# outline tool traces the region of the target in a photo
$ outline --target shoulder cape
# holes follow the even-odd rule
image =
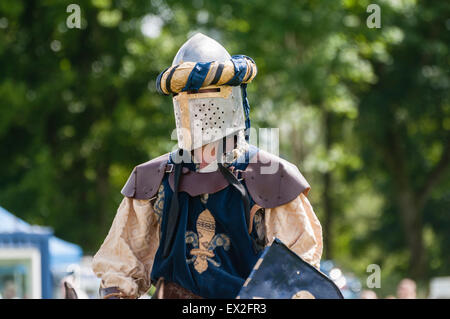
[[[243,179],[251,196],[255,203],[264,208],[273,208],[290,202],[302,193],[307,195],[311,187],[295,165],[279,157],[259,149],[251,158],[245,170],[237,172],[238,176]],[[150,199],[155,196],[165,174],[169,174],[169,183],[172,188],[174,179],[173,164],[169,164],[169,152],[159,157],[135,167],[121,192],[124,196],[137,199]],[[179,191],[187,192],[191,197],[206,193],[214,193],[226,188],[229,184],[219,171],[207,173],[199,173],[184,169],[180,180]]]

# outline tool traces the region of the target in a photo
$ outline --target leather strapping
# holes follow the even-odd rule
[[[245,187],[232,172],[223,166],[220,162],[218,165],[220,171],[230,184],[241,194],[241,198],[243,202],[247,229],[249,229],[251,224],[250,215],[250,198],[247,191]],[[260,245],[260,241],[256,240],[252,237],[250,237],[252,241],[254,251],[257,253],[263,249],[263,246]]]
[[[178,226],[179,216],[179,211],[178,188],[181,175],[182,163],[176,163],[175,166],[174,179],[175,177],[174,193],[173,193],[168,214],[168,219],[166,225],[166,232],[164,244],[163,254],[163,258],[166,258],[170,253],[172,249],[174,239],[176,230]]]
[[[251,197],[255,203],[264,208],[274,208],[285,204],[293,200],[301,193],[308,194],[310,187],[307,181],[299,171],[296,166],[274,155],[264,151],[260,150],[252,157],[245,171],[241,171],[241,176],[244,180],[246,186]],[[170,164],[168,164],[169,154],[165,154],[157,158],[142,164],[135,167],[127,182],[122,190],[123,195],[129,197],[139,199],[149,199],[155,196],[166,171],[170,171]],[[222,174],[218,171],[207,173],[201,173],[187,170],[189,171],[182,172],[183,177],[180,182],[178,192],[186,192],[191,196],[196,196],[206,193],[212,194],[221,190],[227,187],[229,183]],[[174,191],[174,171],[169,174],[169,184]],[[278,168],[271,174],[264,174],[270,166]]]

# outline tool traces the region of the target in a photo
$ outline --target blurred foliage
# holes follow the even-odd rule
[[[81,8],[81,29],[68,29],[66,8],[72,1],[0,1],[0,205],[32,223],[52,226],[58,236],[81,245],[87,253],[95,253],[107,233],[121,198],[120,190],[134,166],[172,149],[177,142],[170,139],[174,124],[171,99],[156,94],[155,80],[160,71],[169,66],[179,46],[197,31],[216,38],[233,54],[245,54],[255,59],[259,74],[249,86],[252,126],[257,127],[280,127],[280,155],[297,164],[312,186],[310,199],[324,227],[326,256],[365,279],[367,264],[380,264],[384,283],[405,276],[424,278],[450,274],[450,205],[449,140],[450,122],[449,83],[450,3],[443,1],[377,1],[381,8],[381,29],[371,29],[366,26],[368,0],[306,1],[282,0],[269,4],[265,1],[169,1],[92,0],[76,1]]]

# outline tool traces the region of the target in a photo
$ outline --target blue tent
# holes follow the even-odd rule
[[[13,232],[28,232],[31,226],[29,224],[22,220],[18,218],[0,206],[0,233]]]
[[[79,263],[83,254],[82,250],[79,246],[65,241],[54,236],[51,228],[39,226],[31,225],[20,219],[4,209],[0,206],[0,247],[18,247],[31,246],[39,248],[41,255],[42,283],[42,298],[51,298],[52,294],[51,271],[56,272],[64,271],[68,265],[75,263]]]

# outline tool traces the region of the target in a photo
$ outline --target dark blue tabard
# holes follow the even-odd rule
[[[179,192],[179,210],[180,214],[176,230],[173,247],[170,254],[164,259],[162,250],[166,236],[168,218],[168,212],[173,194],[167,176],[163,179],[162,186],[165,200],[161,212],[162,217],[160,246],[156,253],[151,275],[153,282],[162,277],[169,282],[173,282],[199,296],[206,298],[235,298],[262,252],[253,250],[253,239],[256,239],[256,229],[249,234],[245,219],[244,205],[240,193],[230,185],[220,191],[204,196],[191,196],[186,192]],[[235,164],[236,169],[244,170],[248,164],[248,160],[244,162]],[[193,164],[185,164],[189,169],[193,170]],[[253,147],[250,152],[257,151]],[[255,204],[252,199],[251,205]]]
[[[237,298],[244,299],[262,298],[271,299],[343,299],[343,296],[338,287],[327,276],[305,261],[289,249],[280,241],[280,240],[275,239],[272,245],[265,250],[248,278],[245,282]]]

